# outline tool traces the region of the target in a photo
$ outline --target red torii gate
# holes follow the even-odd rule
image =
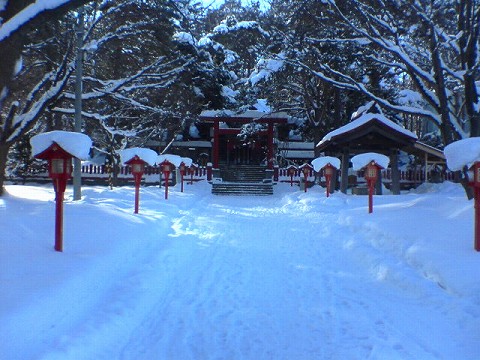
[[[219,164],[220,140],[220,135],[237,135],[241,133],[241,128],[220,128],[220,122],[228,123],[237,123],[246,124],[250,123],[267,124],[267,130],[256,133],[267,138],[267,169],[273,169],[274,143],[274,124],[286,124],[288,119],[286,113],[273,113],[269,114],[258,111],[250,111],[240,114],[225,115],[225,112],[217,111],[204,111],[200,117],[201,121],[205,123],[213,123],[213,140],[212,149],[213,147],[212,160],[213,168],[218,168]]]

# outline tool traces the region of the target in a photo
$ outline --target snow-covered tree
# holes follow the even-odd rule
[[[323,134],[343,124],[348,118],[350,113],[366,99],[360,95],[352,96],[352,91],[338,88],[316,76],[312,75],[311,68],[315,68],[318,63],[333,63],[346,69],[352,58],[351,52],[347,46],[340,51],[334,51],[330,45],[320,49],[307,41],[313,36],[332,37],[336,31],[335,24],[327,17],[316,17],[311,14],[321,14],[325,6],[322,2],[314,1],[273,1],[262,25],[270,34],[267,48],[262,52],[268,55],[260,60],[250,77],[251,86],[256,89],[258,96],[267,98],[270,104],[276,109],[288,112],[295,119],[303,138],[315,141],[319,141]]]
[[[317,20],[319,35],[309,34],[305,37],[305,46],[315,48],[320,52],[327,48],[333,49],[335,57],[348,45],[353,58],[346,68],[331,62],[306,63],[297,57],[291,58],[291,62],[308,70],[311,74],[340,88],[358,92],[393,112],[420,116],[436,125],[441,132],[443,143],[447,144],[458,138],[479,135],[479,101],[478,97],[479,61],[478,53],[480,18],[480,2],[468,0],[434,1],[412,0],[399,2],[395,0],[353,0],[342,2],[329,0],[322,2],[317,12],[311,12],[312,18]],[[403,101],[406,89],[422,102],[407,104]],[[325,31],[332,31],[332,20],[335,25],[333,36],[325,36]],[[370,68],[379,81],[372,81],[371,75],[366,73]],[[384,93],[385,88],[396,92],[393,97]]]
[[[28,130],[32,128],[44,109],[56,98],[63,88],[64,84],[62,80],[71,75],[66,63],[59,63],[56,70],[46,71],[30,90],[23,89],[22,93],[27,94],[22,103],[12,94],[12,87],[17,86],[19,74],[22,70],[23,61],[22,56],[33,32],[47,23],[51,23],[64,16],[68,11],[88,2],[87,0],[59,0],[53,1],[47,0],[43,1],[25,0],[5,0],[0,3],[0,52],[1,56],[0,63],[0,196],[3,192],[3,185],[5,177],[5,167],[9,150],[14,143],[19,140]],[[30,109],[19,113],[21,108]]]
[[[195,90],[187,75],[191,73],[192,56],[181,53],[173,35],[180,27],[180,18],[186,14],[182,1],[148,1],[130,0],[119,3],[112,1],[96,2],[85,8],[84,69],[83,88],[83,107],[82,116],[85,123],[85,131],[94,139],[96,147],[103,151],[112,152],[126,146],[141,145],[150,138],[161,137],[166,130],[178,131],[192,98],[181,91],[187,88]],[[12,89],[5,95],[2,119],[3,132],[0,141],[5,153],[24,134],[32,129],[71,129],[73,125],[73,93],[75,62],[74,48],[76,13],[72,12],[58,22],[47,22],[30,31],[28,41],[22,52],[22,63],[15,75]],[[6,167],[0,163],[0,172]]]

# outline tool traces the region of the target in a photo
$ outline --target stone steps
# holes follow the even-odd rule
[[[240,183],[236,182],[216,182],[212,184],[212,194],[217,195],[251,195],[258,196],[273,195],[273,183],[250,183],[244,182]]]
[[[221,169],[221,176],[224,181],[233,182],[262,182],[265,178],[265,168],[260,166],[238,165],[240,166],[233,166],[226,168]]]
[[[252,165],[239,165],[235,166],[231,166],[219,169],[222,181],[214,182],[212,185],[212,194],[219,195],[254,195],[256,196],[273,195],[273,184],[269,179],[265,179],[265,167]]]

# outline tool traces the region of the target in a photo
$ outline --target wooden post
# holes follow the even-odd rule
[[[268,146],[267,155],[267,168],[272,170],[273,166],[273,139],[274,135],[273,128],[273,123],[269,121],[268,126],[268,136],[267,134],[268,139],[268,143],[267,148]]]
[[[279,166],[277,165],[274,166],[273,180],[277,182],[278,182],[279,178]]]
[[[56,196],[55,201],[56,199],[55,233],[55,243],[54,248],[56,251],[63,252],[63,206],[64,194],[61,190],[61,185],[57,184],[56,189]],[[57,178],[57,182],[59,181]]]
[[[347,193],[348,183],[348,171],[350,159],[349,158],[349,149],[345,148],[341,156],[341,181],[340,188],[341,192],[346,194]]]
[[[213,167],[218,169],[219,163],[219,120],[215,120],[214,123],[213,132],[214,130],[213,139]]]
[[[135,181],[135,202],[134,213],[137,214],[138,214],[139,210],[139,193],[140,181],[136,179],[138,178],[136,176]]]
[[[399,195],[400,193],[400,174],[398,164],[398,149],[393,149],[390,155],[391,175],[391,192],[395,195]]]
[[[480,251],[480,188],[475,186],[474,191],[474,202],[475,200],[474,209],[475,212],[474,217],[475,222],[474,227],[474,248],[476,251]]]

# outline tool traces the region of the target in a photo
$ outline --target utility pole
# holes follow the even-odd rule
[[[82,5],[78,10],[78,19],[76,29],[76,58],[75,81],[75,101],[74,106],[75,110],[74,127],[75,132],[82,132],[82,95],[83,91],[82,87],[83,67],[83,48],[84,26],[84,9]],[[74,159],[73,184],[73,196],[74,200],[81,200],[81,160],[77,158]]]

